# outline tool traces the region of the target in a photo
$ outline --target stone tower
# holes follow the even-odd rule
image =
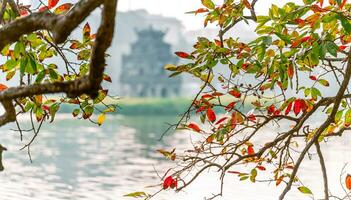
[[[169,78],[168,73],[163,67],[167,64],[175,64],[178,62],[178,58],[174,56],[171,50],[171,46],[163,40],[165,33],[161,31],[156,30],[151,27],[147,28],[147,29],[136,31],[138,38],[136,42],[131,45],[131,54],[122,56],[122,71],[120,76],[121,92],[121,96],[138,97],[170,97],[179,96],[182,85],[180,77]]]

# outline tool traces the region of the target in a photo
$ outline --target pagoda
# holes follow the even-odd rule
[[[136,97],[174,97],[180,95],[182,84],[180,77],[169,78],[169,73],[163,68],[167,64],[175,64],[178,62],[178,58],[173,55],[170,44],[166,43],[164,40],[165,33],[157,30],[151,27],[137,31],[137,41],[131,45],[131,54],[122,56],[122,71],[120,76],[121,92],[121,96]]]

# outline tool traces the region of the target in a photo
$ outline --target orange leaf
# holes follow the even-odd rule
[[[194,123],[190,123],[188,126],[188,128],[189,128],[197,132],[200,132],[201,130],[198,125]]]
[[[178,57],[186,59],[189,59],[194,58],[192,56],[187,53],[183,52],[175,52],[175,53]]]
[[[237,90],[233,90],[229,91],[229,94],[237,98],[240,98],[241,97],[241,93]]]
[[[346,177],[345,181],[346,187],[348,190],[351,190],[351,175],[348,174]]]
[[[324,1],[324,0],[319,0],[320,5],[322,8]]]
[[[206,139],[207,144],[208,143],[212,143],[214,139],[213,135],[212,135],[210,136]]]
[[[70,49],[78,49],[79,47],[79,42],[77,41],[72,41],[72,43],[70,47]]]
[[[66,3],[64,4],[63,4],[56,8],[54,12],[56,14],[61,14],[66,12],[74,5],[70,3]]]
[[[342,10],[345,5],[347,1],[348,0],[343,0],[341,4],[339,6],[340,10],[341,8]]]
[[[50,9],[56,6],[59,1],[60,0],[48,0],[48,5],[49,9]]]
[[[243,3],[246,8],[251,9],[252,9],[252,7],[248,0],[243,0]]]
[[[205,8],[201,8],[199,9],[194,12],[195,14],[196,15],[200,13],[201,13],[209,12],[209,10]]]
[[[207,116],[208,120],[212,122],[216,121],[216,115],[214,111],[210,108],[208,109],[207,110]]]
[[[276,186],[278,186],[283,180],[284,176],[280,176],[276,181]]]
[[[215,39],[215,44],[220,47],[222,46],[222,42],[219,40]]]
[[[2,84],[0,84],[0,91],[2,91],[8,89],[8,87],[6,85]]]
[[[289,65],[287,71],[288,76],[289,78],[293,78],[294,74],[294,70],[293,65]]]
[[[89,23],[87,22],[84,27],[83,29],[83,33],[84,37],[88,37],[86,38],[90,37],[90,35],[91,29]]]

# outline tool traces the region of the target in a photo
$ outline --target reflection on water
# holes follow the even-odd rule
[[[101,127],[82,121],[72,121],[70,115],[58,115],[56,124],[44,126],[31,150],[34,163],[30,165],[27,152],[18,150],[24,143],[20,143],[18,134],[7,130],[11,127],[4,127],[0,129],[0,140],[9,150],[4,155],[5,171],[0,174],[1,178],[0,197],[6,200],[28,199],[53,200],[70,199],[113,200],[124,199],[123,194],[139,190],[144,190],[145,186],[159,183],[159,179],[154,170],[157,169],[163,172],[173,164],[164,160],[153,150],[160,148],[169,149],[174,146],[184,147],[189,145],[189,135],[183,132],[167,135],[162,142],[158,141],[160,135],[168,126],[163,122],[173,122],[177,119],[165,116],[160,117],[150,116],[129,117],[113,116]],[[250,183],[239,183],[236,176],[226,176],[225,197],[219,199],[232,200],[235,196],[239,199],[275,199],[283,187],[276,188],[273,184],[258,183],[254,185]],[[342,192],[339,183],[339,175],[344,163],[351,161],[351,152],[346,150],[350,144],[350,136],[343,140],[337,138],[335,142],[323,146],[329,170],[331,184],[330,188],[335,194]],[[185,191],[177,194],[173,192],[164,192],[155,199],[178,199],[182,200],[195,199],[201,199],[218,191],[219,183],[215,172],[201,177],[189,188]],[[323,188],[320,180],[322,176],[314,155],[311,156],[315,159],[305,162],[301,177],[316,194],[322,194]],[[294,190],[289,194],[289,199],[311,199]],[[27,135],[27,139],[31,136]]]

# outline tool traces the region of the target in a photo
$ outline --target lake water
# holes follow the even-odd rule
[[[154,151],[159,148],[170,149],[174,146],[182,148],[189,146],[189,133],[183,132],[168,134],[161,143],[157,140],[167,126],[163,122],[176,122],[175,118],[164,116],[145,116],[129,117],[116,115],[110,116],[102,127],[98,127],[88,122],[79,120],[73,120],[70,114],[59,114],[54,124],[48,124],[44,126],[37,139],[31,148],[33,161],[31,165],[26,151],[18,151],[26,143],[20,141],[18,133],[10,131],[11,126],[1,127],[0,132],[0,143],[7,147],[8,151],[4,153],[5,172],[0,173],[0,200],[81,200],[85,199],[94,200],[120,200],[129,199],[122,196],[128,192],[148,190],[145,186],[161,183],[154,169],[163,174],[173,163],[163,159]],[[334,194],[343,195],[339,180],[340,172],[345,163],[350,163],[346,170],[351,173],[351,138],[347,132],[343,139],[337,138],[327,144],[323,144],[322,149],[325,154],[328,170],[331,190]],[[224,196],[217,199],[226,200],[276,199],[283,188],[283,184],[276,188],[274,183],[258,183],[254,184],[239,182],[237,177],[228,175],[225,182]],[[161,200],[201,200],[219,191],[219,184],[216,172],[210,171],[202,176],[183,192],[177,193],[170,191],[163,192],[154,199]],[[313,160],[307,160],[303,165],[300,172],[300,178],[315,194],[315,199],[321,199],[323,194],[322,177],[316,156],[312,155]],[[286,199],[311,199],[311,197],[301,194],[294,187]],[[28,141],[30,133],[24,138]]]

